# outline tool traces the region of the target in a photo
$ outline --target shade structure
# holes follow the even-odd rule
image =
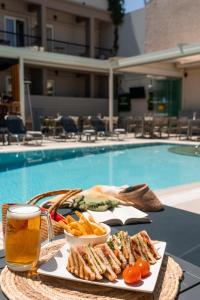
[[[109,98],[108,102],[109,114],[109,130],[112,131],[113,129],[112,119],[113,115],[113,79],[115,74],[132,73],[137,73],[179,78],[182,78],[184,73],[185,68],[200,65],[200,44],[191,44],[193,45],[180,44],[176,48],[163,50],[161,51],[125,58],[113,58],[106,60],[102,60],[69,55],[45,52],[40,48],[15,48],[7,46],[0,46],[0,61],[19,61],[19,75],[20,81],[19,88],[21,113],[25,119],[24,98],[24,64],[28,63],[28,64],[40,66],[45,66],[75,70],[102,73],[107,74],[109,82]]]

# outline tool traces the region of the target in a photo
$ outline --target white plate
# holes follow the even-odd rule
[[[156,263],[150,267],[151,272],[150,276],[142,280],[139,284],[131,285],[126,284],[120,276],[115,282],[111,282],[106,279],[99,281],[90,281],[81,279],[75,276],[69,272],[66,268],[69,253],[67,250],[67,246],[66,244],[58,251],[56,255],[38,269],[38,273],[44,275],[51,276],[64,279],[69,280],[97,285],[106,286],[115,288],[141,292],[152,293],[154,290],[162,262],[166,246],[166,242],[157,242],[156,247],[161,257]]]

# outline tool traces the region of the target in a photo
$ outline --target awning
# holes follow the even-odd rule
[[[182,70],[193,65],[200,64],[200,44],[191,44],[193,45],[180,44],[176,48],[163,50],[161,51],[151,53],[125,58],[115,59],[115,58],[110,61],[114,70],[126,73],[137,73],[155,75],[161,76],[176,77],[182,77]]]
[[[104,72],[108,73],[110,66],[110,62],[107,60],[102,60],[83,57],[61,54],[53,53],[42,51],[38,47],[34,48],[18,48],[6,46],[0,46],[0,57],[3,58],[16,58],[16,59],[21,57],[25,63],[51,67],[61,68],[65,68],[83,71]]]

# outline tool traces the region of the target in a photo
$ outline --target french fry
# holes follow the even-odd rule
[[[88,219],[90,222],[96,223],[95,220],[91,214],[89,214]]]
[[[65,219],[68,225],[69,224],[72,222],[75,222],[76,221],[71,215],[67,215],[67,217]]]
[[[77,221],[75,222],[73,222],[69,224],[69,225],[71,229],[75,229],[79,230],[82,234],[83,235],[87,235],[88,234],[86,230],[83,225],[79,224],[81,223]]]
[[[77,211],[75,211],[76,215],[80,218],[80,222],[81,220],[84,224],[85,229],[86,227],[87,234],[92,234],[93,232],[93,230],[90,223],[86,217],[81,213]]]
[[[100,225],[96,223],[91,223],[92,229],[93,227],[93,232],[97,232],[94,234],[100,235],[104,235],[106,232],[104,228]]]
[[[64,229],[68,231],[68,225],[64,222],[61,220],[58,222],[60,226]]]
[[[71,229],[71,234],[72,234],[76,236],[81,236],[82,234],[79,230],[75,229]]]

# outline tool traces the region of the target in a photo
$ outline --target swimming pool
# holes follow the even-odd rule
[[[173,146],[160,144],[155,144],[151,145],[127,145],[99,147],[92,147],[72,149],[55,150],[35,151],[12,153],[0,153],[0,203],[17,201],[18,202],[26,201],[35,195],[45,191],[64,188],[87,188],[95,184],[117,185],[146,183],[154,189],[164,188],[179,185],[196,181],[200,181],[200,157],[179,155],[168,151]]]

